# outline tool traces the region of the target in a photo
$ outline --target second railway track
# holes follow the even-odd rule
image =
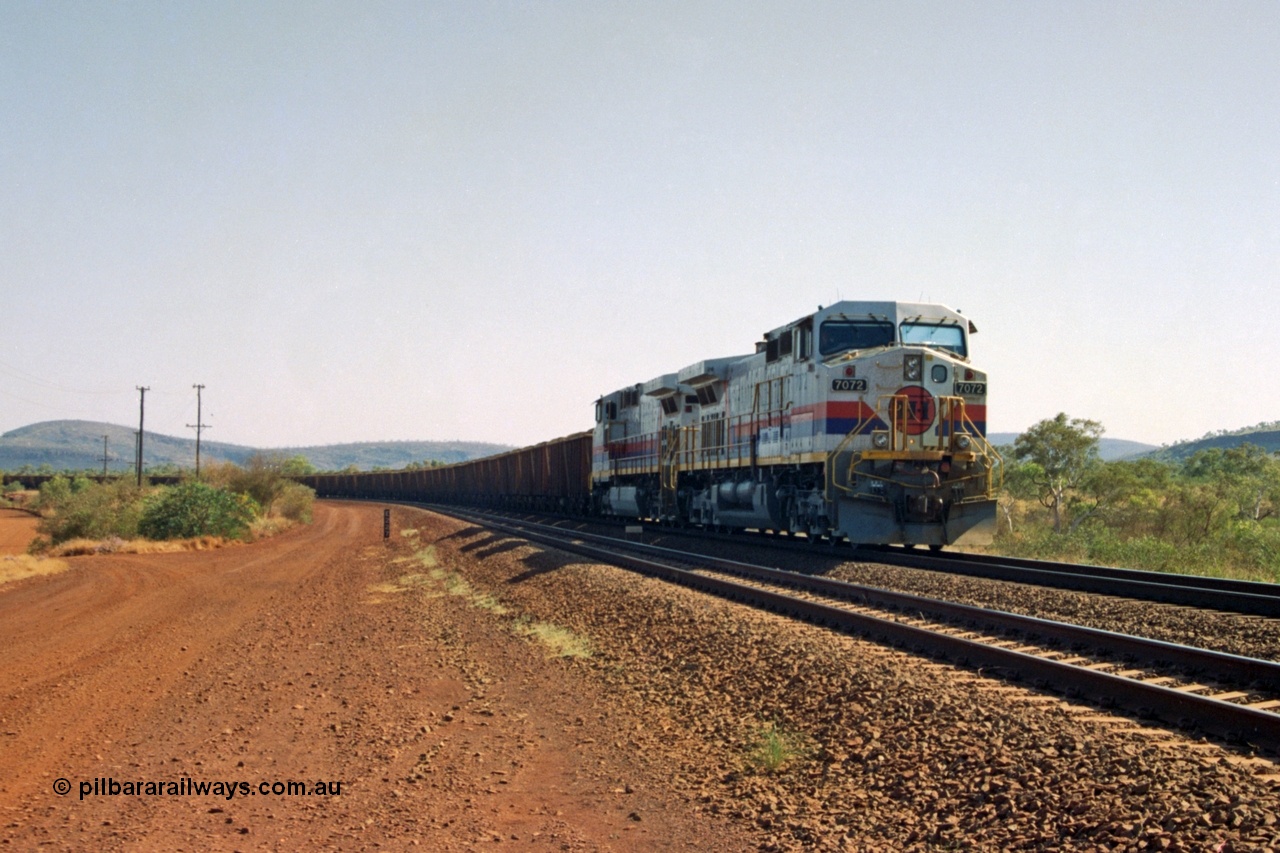
[[[1280,584],[1192,575],[959,552],[931,553],[898,547],[849,547],[824,541],[818,545],[807,539],[752,531],[724,534],[701,529],[646,525],[646,529],[660,530],[666,536],[686,536],[703,541],[750,543],[797,554],[828,556],[993,580],[1235,614],[1280,619]],[[498,512],[493,516],[523,523],[540,523],[535,519],[544,518],[562,520],[569,516],[549,514]],[[620,523],[590,519],[593,524],[624,526]],[[459,507],[457,511],[488,512],[482,509]]]
[[[1280,664],[1272,662],[891,591],[826,578],[684,552],[527,522],[450,509],[444,511],[531,541],[574,552],[804,620],[907,647],[944,660],[1023,681],[1110,708],[1277,754],[1280,748]]]
[[[882,550],[855,550],[858,555],[874,555],[874,559],[892,565],[928,569],[1097,594],[1111,595],[1183,606],[1214,609],[1234,613],[1280,618],[1280,585],[1261,582],[1136,570],[1084,564],[1071,564],[997,556],[959,553],[937,556],[895,548]]]

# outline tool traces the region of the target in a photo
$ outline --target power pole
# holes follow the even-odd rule
[[[103,479],[105,483],[107,475],[107,468],[109,456],[108,455],[108,435],[103,435],[103,454],[102,458],[103,466]]]
[[[200,453],[201,431],[206,428],[210,428],[210,425],[203,425],[201,415],[201,394],[202,390],[205,386],[202,384],[195,384],[191,386],[197,390],[197,424],[193,425],[188,424],[187,427],[196,429],[195,477],[198,482],[200,475]]]
[[[144,433],[143,428],[144,418],[145,392],[151,389],[149,387],[135,386],[140,392],[140,415],[139,428],[137,442],[137,463],[136,467],[137,483],[138,487],[142,486],[143,466],[143,455]]]

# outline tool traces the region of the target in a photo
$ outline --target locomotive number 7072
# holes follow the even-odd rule
[[[955,395],[981,396],[986,394],[986,383],[982,382],[955,382],[954,391]]]
[[[846,379],[838,378],[832,380],[831,385],[832,391],[858,392],[867,390],[867,380],[864,378],[858,378]]]

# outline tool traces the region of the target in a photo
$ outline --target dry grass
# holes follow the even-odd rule
[[[58,559],[38,557],[27,555],[8,555],[0,557],[0,585],[13,581],[29,577],[56,574],[67,570],[70,566],[65,562]]]
[[[518,634],[532,638],[543,644],[555,657],[588,658],[592,656],[593,650],[589,640],[575,634],[567,629],[548,622],[518,619],[514,627]]]
[[[206,536],[190,539],[156,541],[144,539],[123,540],[119,539],[96,540],[80,539],[69,540],[51,548],[46,553],[52,557],[64,557],[106,554],[144,554],[173,553],[210,550],[243,543],[236,540],[231,540],[220,537]]]
[[[35,502],[39,495],[39,492],[35,490],[21,490],[19,491],[11,492],[0,495],[0,506],[23,509]]]
[[[439,560],[434,544],[415,552],[413,559],[427,572],[401,575],[396,580],[370,586],[368,591],[376,596],[397,594],[412,589],[425,598],[438,598],[447,595],[462,598],[472,606],[500,615],[508,614],[508,609],[493,594],[477,591],[457,572],[447,570],[439,566]],[[410,558],[400,558],[392,563],[406,562]],[[374,603],[379,603],[386,599],[375,598]]]
[[[43,555],[54,557],[88,556],[104,554],[158,554],[203,551],[244,544],[277,535],[294,527],[298,523],[281,517],[271,517],[257,521],[251,526],[249,537],[244,541],[214,536],[205,536],[186,539],[166,540],[151,540],[143,538],[125,540],[114,536],[104,540],[74,539],[46,548],[47,540],[42,540],[43,544],[39,550]]]
[[[274,515],[257,519],[250,526],[248,541],[254,541],[270,537],[285,532],[299,523],[286,517]]]

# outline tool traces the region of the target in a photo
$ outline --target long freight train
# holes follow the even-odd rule
[[[321,496],[382,498],[594,514],[720,529],[756,528],[866,544],[946,545],[989,541],[994,526],[1000,459],[985,437],[987,376],[971,364],[969,338],[977,329],[958,312],[937,304],[843,301],[766,333],[751,354],[706,360],[598,398],[594,430],[485,459],[419,471],[313,476],[306,480]]]

